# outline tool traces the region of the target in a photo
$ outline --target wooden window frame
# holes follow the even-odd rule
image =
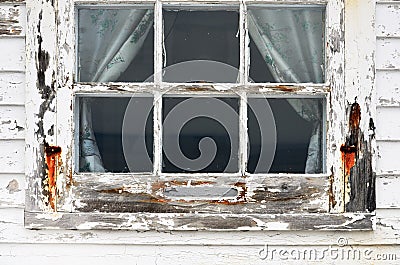
[[[225,0],[213,1],[180,1],[144,0],[138,1],[122,0],[57,0],[51,1],[27,0],[27,68],[26,109],[27,113],[26,164],[27,189],[25,215],[25,227],[33,229],[55,228],[76,229],[193,230],[367,230],[374,228],[375,192],[375,151],[374,128],[375,109],[373,56],[375,47],[373,22],[375,6],[371,1],[363,7],[355,6],[342,0],[240,1]],[[219,84],[171,84],[161,82],[162,52],[162,7],[164,3],[237,5],[240,9],[240,48],[247,51],[240,55],[240,79],[238,84],[223,84],[237,91],[241,95],[251,94],[296,95],[323,95],[326,99],[326,174],[244,174],[247,140],[245,132],[241,132],[240,174],[181,174],[167,175],[160,172],[161,157],[154,160],[156,170],[153,175],[135,174],[135,178],[128,178],[134,174],[117,174],[75,173],[74,168],[74,97],[79,94],[126,94],[150,92],[159,98],[164,89],[181,94],[203,94],[222,95],[227,93],[217,88]],[[75,5],[90,5],[94,4],[108,5],[151,4],[155,6],[155,73],[154,84],[140,83],[75,83]],[[248,4],[279,4],[326,4],[326,71],[324,84],[298,84],[250,83],[246,81],[249,68],[249,51],[243,48],[248,41],[245,12]],[[151,201],[151,207],[157,206],[161,211],[132,212],[121,203],[124,194],[131,195],[138,192],[154,193],[170,186],[187,184],[189,175],[193,183],[216,181],[217,177],[237,189],[240,195],[234,201],[206,202],[213,210],[206,212],[202,206],[187,212],[169,212],[167,202],[161,200]],[[240,123],[246,120],[246,103],[242,97],[240,101]],[[351,14],[367,16],[369,24],[361,26]],[[156,122],[161,123],[161,101],[155,101]],[[160,131],[155,130],[155,149],[161,149]],[[111,204],[106,212],[99,211],[98,198],[105,198],[100,204]],[[358,51],[360,43],[354,44],[355,36],[367,41],[362,51]],[[317,209],[327,209],[309,213],[310,205],[318,205]],[[265,213],[252,214],[253,209],[266,208]],[[242,207],[232,213],[227,213],[230,207]],[[262,201],[254,197],[257,193],[263,197]],[[79,210],[84,203],[86,211]]]

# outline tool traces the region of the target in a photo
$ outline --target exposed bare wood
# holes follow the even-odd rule
[[[25,180],[25,176],[20,173],[18,174],[0,174],[0,208],[24,208],[25,192],[24,186]]]
[[[370,214],[357,213],[339,214],[289,214],[275,215],[239,214],[235,215],[225,214],[214,215],[206,214],[176,214],[172,213],[160,214],[151,214],[140,213],[136,214],[122,213],[114,214],[108,213],[104,214],[98,213],[81,213],[77,214],[65,213],[37,213],[31,212],[25,214],[25,227],[35,229],[51,228],[56,229],[62,228],[71,229],[108,229],[159,230],[163,231],[168,230],[241,230],[271,230],[275,231],[284,230],[371,230],[373,225],[373,218],[375,217]]]
[[[311,84],[295,84],[291,83],[285,84],[272,84],[250,83],[245,85],[237,84],[220,84],[216,83],[212,84],[207,84],[197,83],[193,84],[187,83],[184,84],[180,83],[176,84],[172,83],[163,83],[157,86],[150,84],[108,83],[79,83],[74,85],[74,92],[85,94],[89,93],[94,94],[107,94],[122,95],[132,93],[150,93],[154,91],[158,91],[162,93],[197,94],[212,94],[216,95],[221,94],[234,94],[243,92],[247,92],[253,94],[258,94],[291,97],[298,95],[310,96],[325,95],[330,92],[330,87],[325,85]]]
[[[88,248],[104,244],[111,245],[132,245],[136,246],[151,245],[177,246],[181,247],[185,246],[210,245],[223,246],[236,249],[240,246],[263,246],[267,243],[271,245],[302,246],[328,246],[337,244],[338,239],[342,237],[346,238],[350,246],[368,246],[374,249],[378,245],[400,245],[400,209],[377,210],[377,220],[376,231],[348,231],[344,232],[332,231],[300,231],[249,231],[243,232],[221,231],[217,233],[213,231],[171,231],[164,233],[157,231],[146,231],[145,233],[128,231],[86,230],[42,230],[38,231],[25,229],[23,222],[24,213],[23,209],[12,208],[0,209],[0,228],[1,232],[0,243],[32,244],[55,244],[61,243],[74,245],[79,244],[85,252]]]
[[[122,177],[117,175],[113,177],[109,176],[98,179],[89,175],[82,175],[79,179],[75,177],[74,188],[76,193],[75,210],[87,212],[97,211],[105,212],[175,212],[188,213],[192,212],[225,213],[280,213],[303,212],[328,212],[328,183],[327,178],[309,178],[301,176],[297,177],[278,176],[278,177],[237,178],[226,179],[223,184],[221,178],[207,178],[192,180],[190,176],[178,178],[170,177],[163,181],[158,181],[154,178],[138,177],[132,176]],[[182,187],[193,190],[193,194],[197,194],[196,190],[206,187],[211,190],[214,185],[221,188],[217,192],[201,198],[175,198],[168,196],[168,191],[177,190]],[[224,194],[230,190],[237,190],[237,195],[232,198],[225,198]]]
[[[10,6],[4,5],[6,6],[0,6],[0,36],[25,36],[26,18],[25,7],[20,5],[14,6]]]
[[[23,106],[0,106],[0,139],[24,139],[25,133],[25,111]]]

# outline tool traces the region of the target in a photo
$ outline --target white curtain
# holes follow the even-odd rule
[[[148,33],[153,25],[154,15],[153,10],[141,9],[132,10],[110,9],[81,9],[79,12],[78,44],[79,72],[79,81],[84,82],[103,82],[116,81],[131,63],[141,48]],[[101,157],[96,141],[92,126],[92,117],[91,104],[89,98],[81,99],[80,106],[80,172],[106,172]]]
[[[249,15],[248,19],[250,36],[254,42],[273,76],[276,82],[295,83],[323,83],[323,69],[324,61],[323,46],[324,14],[321,8],[300,8],[292,9],[286,8],[284,9],[255,9],[249,10]],[[317,173],[321,172],[321,160],[322,149],[321,145],[322,129],[321,123],[322,115],[322,107],[312,99],[297,99],[293,98],[288,100],[289,103],[300,116],[306,120],[313,123],[313,130],[309,145],[305,173]]]

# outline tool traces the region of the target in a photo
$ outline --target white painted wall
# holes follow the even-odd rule
[[[24,30],[17,36],[0,35],[0,264],[142,264],[269,264],[272,253],[277,257],[280,250],[308,252],[318,250],[321,258],[325,252],[324,264],[400,264],[400,182],[400,27],[400,1],[377,1],[376,18],[377,45],[376,52],[377,118],[376,118],[378,154],[377,169],[377,226],[375,231],[365,232],[325,232],[321,231],[281,232],[181,232],[161,233],[157,232],[99,231],[26,230],[23,225],[24,197],[24,101]],[[343,260],[340,251],[351,249],[337,246],[338,241],[347,244],[370,260],[347,259],[345,255]],[[22,19],[25,15],[25,7],[0,3],[0,20],[6,16],[10,8],[18,8]],[[383,254],[397,254],[397,261],[383,262],[372,258],[384,258]],[[271,254],[263,261],[266,252],[260,251],[267,245]],[[335,252],[330,257],[327,250],[334,251],[339,250],[339,255],[335,260]],[[301,261],[292,264],[303,264],[307,262]],[[276,259],[275,263],[280,264],[282,260]],[[24,28],[24,18],[20,22]]]

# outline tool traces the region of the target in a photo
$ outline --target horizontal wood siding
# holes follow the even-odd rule
[[[385,215],[378,223],[378,226],[383,226],[394,230],[395,231],[399,229],[399,211],[394,209],[400,208],[400,194],[398,190],[400,186],[400,165],[399,161],[400,141],[400,38],[400,2],[396,1],[386,1],[377,5],[376,16],[377,49],[376,54],[376,80],[378,105],[377,112],[377,130],[378,160],[377,162],[378,176],[376,185],[377,189],[377,208],[382,209],[389,209],[384,211]]]
[[[24,72],[0,72],[0,106],[24,106],[25,102],[25,77]],[[21,43],[24,40],[20,40]]]
[[[25,141],[25,84],[25,23],[26,11],[25,6],[3,1],[0,1],[0,106],[0,208],[16,208],[20,209],[24,207],[25,195],[24,157]]]
[[[394,221],[399,212],[394,208],[400,208],[400,194],[398,190],[400,183],[400,165],[399,161],[400,141],[400,34],[400,1],[378,1],[376,12],[376,29],[377,39],[376,64],[377,110],[376,133],[378,150],[377,163],[377,170],[378,176],[376,185],[377,193],[377,209],[392,209],[387,211],[387,219],[382,218],[381,224],[394,229],[400,228]]]
[[[391,3],[387,1],[386,4],[378,4],[376,8],[376,31],[377,37],[400,37],[400,13],[399,4],[394,1]]]
[[[377,70],[376,75],[376,79],[377,95],[378,103],[377,101],[378,106],[383,107],[387,106],[400,107],[400,70],[382,69],[381,70]],[[382,133],[384,131],[381,129]]]

